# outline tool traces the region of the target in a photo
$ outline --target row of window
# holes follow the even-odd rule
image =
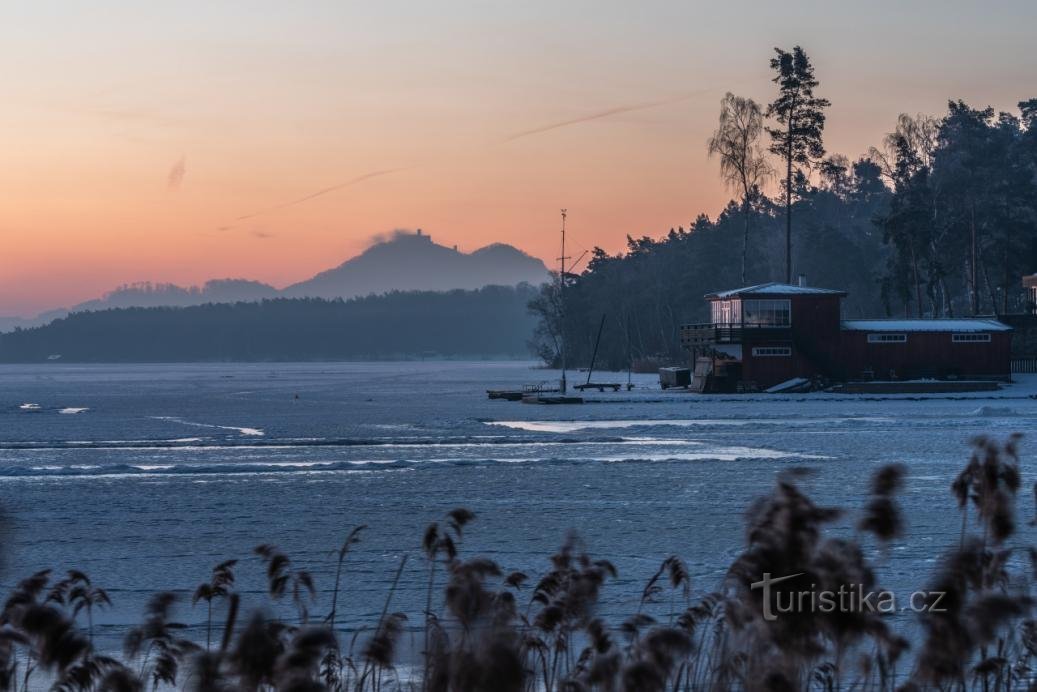
[[[743,325],[750,326],[782,327],[791,325],[791,310],[790,301],[786,299],[748,299],[742,301]]]
[[[762,357],[787,357],[791,356],[791,347],[753,347],[752,352],[753,356]]]
[[[905,343],[907,340],[907,334],[901,333],[874,333],[867,336],[868,343]],[[955,333],[951,335],[953,343],[966,343],[991,342],[991,335],[988,333]]]
[[[767,346],[765,347],[753,347],[752,352],[753,357],[791,357],[791,347],[783,347]],[[876,333],[868,335],[868,343],[905,343],[908,335],[901,333]],[[952,343],[966,343],[991,342],[990,334],[982,333],[956,333],[952,335]]]
[[[748,299],[744,300],[724,300],[712,301],[712,323],[722,325],[760,327],[788,327],[791,323],[791,305],[789,299]]]
[[[907,341],[907,334],[885,333],[880,333],[878,334],[868,334],[867,339],[868,343],[903,343]]]

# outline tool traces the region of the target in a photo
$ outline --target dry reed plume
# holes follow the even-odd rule
[[[618,575],[610,562],[592,557],[578,536],[569,534],[541,577],[503,570],[491,559],[462,555],[464,530],[477,517],[467,509],[456,509],[426,529],[420,547],[428,572],[425,613],[393,612],[392,603],[407,557],[391,577],[378,621],[363,635],[339,641],[340,599],[348,594],[348,556],[360,542],[363,526],[352,530],[333,554],[335,575],[328,614],[317,623],[309,617],[318,593],[310,572],[295,565],[285,552],[269,544],[255,548],[266,576],[269,608],[257,604],[244,616],[235,584],[236,559],[219,563],[184,607],[206,603],[205,646],[184,636],[184,626],[174,619],[177,596],[159,592],[148,601],[142,624],[127,632],[122,659],[98,653],[93,644],[93,611],[112,605],[107,592],[77,570],[56,581],[46,570],[17,583],[0,612],[0,690],[132,691],[170,687],[205,692],[278,690],[283,692],[417,690],[453,692],[768,690],[1035,690],[1033,658],[1037,653],[1037,623],[1031,619],[1031,587],[1037,572],[1037,550],[1016,540],[1016,503],[1021,481],[1017,434],[1003,443],[985,437],[973,440],[973,455],[950,489],[962,518],[960,539],[941,557],[924,590],[930,608],[918,615],[921,634],[910,640],[893,630],[889,616],[864,608],[783,608],[783,604],[848,587],[880,591],[878,574],[889,544],[905,535],[905,522],[897,501],[907,470],[898,464],[877,469],[862,506],[847,527],[832,528],[851,511],[820,506],[804,493],[798,481],[807,471],[793,469],[780,474],[771,494],[754,502],[746,514],[746,546],[714,591],[696,593],[688,568],[678,556],[667,557],[647,580],[632,616],[610,623],[599,612],[599,596]],[[421,623],[418,661],[400,661],[400,644],[408,622]],[[292,623],[274,615],[276,602],[291,601],[298,618]],[[757,588],[762,575],[799,575],[766,589]],[[1032,569],[1010,569],[1017,553],[1031,560]]]

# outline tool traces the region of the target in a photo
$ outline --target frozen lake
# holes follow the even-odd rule
[[[698,596],[713,588],[744,544],[741,515],[752,499],[770,490],[777,473],[792,466],[811,466],[819,472],[804,485],[821,504],[860,508],[872,472],[883,463],[905,462],[910,473],[903,499],[910,533],[884,557],[878,579],[885,588],[908,591],[921,586],[937,554],[957,540],[960,523],[948,486],[967,459],[970,436],[1034,431],[1037,420],[1037,378],[1030,376],[998,392],[942,398],[793,395],[707,397],[658,390],[654,376],[635,376],[636,391],[592,395],[584,406],[532,406],[486,399],[484,391],[556,377],[527,363],[413,363],[0,366],[0,501],[9,518],[3,586],[42,568],[81,569],[109,591],[115,608],[98,615],[103,646],[117,647],[125,623],[138,621],[146,597],[156,590],[180,590],[186,598],[177,615],[204,639],[204,608],[190,609],[189,595],[219,560],[241,558],[238,574],[246,606],[259,602],[264,580],[253,546],[274,542],[314,575],[323,598],[312,610],[323,616],[334,570],[332,553],[355,524],[370,526],[347,564],[343,622],[348,629],[375,624],[392,574],[405,554],[410,558],[393,608],[421,618],[426,570],[419,543],[425,526],[455,506],[469,507],[479,517],[465,532],[462,554],[489,556],[507,569],[539,575],[569,528],[579,531],[593,555],[614,561],[620,576],[604,590],[606,615],[632,614],[645,581],[670,553],[687,560]],[[1024,440],[1024,488],[1032,487],[1031,443]],[[1027,492],[1019,505],[1022,520],[1034,512]],[[1024,525],[1018,539],[1032,544],[1035,530]]]

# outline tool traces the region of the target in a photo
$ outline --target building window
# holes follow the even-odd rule
[[[712,302],[712,316],[714,324],[729,326],[736,326],[741,324],[741,301],[737,300],[720,300]]]
[[[790,299],[748,299],[742,301],[742,317],[744,326],[767,327],[788,327],[791,323],[791,314]]]
[[[902,333],[871,333],[867,335],[867,343],[905,343],[907,340],[907,335]]]
[[[751,354],[755,357],[791,357],[791,347],[754,347]]]
[[[954,333],[952,336],[952,342],[957,343],[966,343],[989,342],[991,341],[991,337],[989,333]]]

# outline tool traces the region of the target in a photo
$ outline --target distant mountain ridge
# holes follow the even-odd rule
[[[101,298],[80,303],[69,309],[60,309],[42,313],[35,318],[0,318],[0,332],[41,325],[74,312],[136,307],[184,307],[209,303],[251,302],[281,297],[351,298],[397,291],[444,291],[458,289],[472,290],[491,285],[513,286],[523,283],[537,285],[547,280],[550,274],[543,262],[510,245],[495,243],[468,253],[434,243],[431,237],[420,230],[415,232],[397,231],[388,239],[376,243],[359,255],[311,278],[288,286],[281,290],[262,282],[244,279],[212,279],[201,286],[184,287],[173,284],[134,283],[118,287]]]
[[[278,293],[277,289],[265,283],[243,279],[218,279],[208,281],[201,287],[194,286],[186,288],[173,284],[154,284],[146,282],[123,285],[99,299],[90,300],[75,306],[72,311],[96,310],[126,307],[157,307],[161,306],[178,307],[208,303],[237,302],[244,301],[248,302],[277,297]]]
[[[388,292],[394,290],[433,290],[476,289],[488,285],[516,285],[520,283],[539,284],[548,279],[548,272],[542,261],[506,244],[492,244],[468,254],[434,243],[431,237],[419,230],[415,233],[396,232],[391,240],[375,244],[359,255],[308,280],[288,286],[281,293],[287,297],[350,297]]]

